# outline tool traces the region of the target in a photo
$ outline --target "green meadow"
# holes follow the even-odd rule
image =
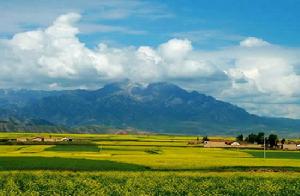
[[[265,153],[268,158],[264,159],[262,150],[232,148],[228,149],[218,148],[204,148],[202,144],[192,145],[187,144],[191,140],[195,140],[197,136],[146,135],[131,135],[69,134],[39,134],[1,133],[0,138],[31,138],[37,136],[56,138],[71,137],[74,141],[53,143],[41,142],[17,144],[0,144],[0,195],[17,195],[22,194],[43,195],[74,195],[173,195],[201,195],[205,194],[220,195],[271,195],[294,194],[299,193],[300,187],[299,179],[300,175],[300,151],[279,151],[269,150]],[[234,138],[225,138],[231,140]]]

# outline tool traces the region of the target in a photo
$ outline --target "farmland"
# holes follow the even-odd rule
[[[26,171],[24,172],[0,172],[0,194],[4,195],[8,194],[13,195],[25,194],[32,195],[108,195],[205,195],[203,194],[213,195],[298,195],[300,186],[299,179],[300,175],[297,173],[290,173],[287,175],[280,173],[254,173],[234,172],[216,173],[212,172],[208,173],[182,172],[97,172],[74,172],[66,171],[62,172],[56,171],[51,172],[47,171]]]
[[[149,194],[157,195],[161,194],[196,195],[209,193],[220,194],[243,194],[250,195],[295,194],[300,189],[300,185],[297,179],[300,175],[300,151],[281,151],[267,150],[267,159],[263,158],[262,150],[231,148],[227,149],[221,148],[203,148],[203,144],[189,145],[187,141],[196,140],[196,136],[145,135],[124,135],[62,134],[39,134],[1,133],[0,138],[31,138],[37,136],[56,138],[73,137],[73,142],[50,143],[42,142],[15,144],[0,144],[0,194],[12,194],[29,193],[46,195],[61,194],[95,194],[134,195]],[[231,140],[235,138],[225,138]],[[258,191],[255,187],[260,187]]]

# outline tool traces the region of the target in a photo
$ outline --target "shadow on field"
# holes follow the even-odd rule
[[[0,157],[0,170],[4,171],[5,170],[58,170],[91,171],[144,171],[149,168],[139,165],[131,164],[112,161],[106,160],[100,160],[78,159],[69,158],[47,157]]]
[[[246,171],[269,172],[285,172],[287,171],[300,172],[300,167],[286,166],[223,166],[225,167],[210,168],[210,170],[221,171]]]
[[[220,167],[211,167],[201,168],[181,169],[153,169],[156,171],[194,171],[213,172],[300,172],[300,167],[286,166],[222,166]]]
[[[300,159],[300,152],[296,151],[268,151],[266,154],[267,158],[284,159]],[[264,158],[264,153],[263,151],[253,150],[248,150],[244,152],[246,152],[256,158]]]
[[[45,149],[44,151],[53,151],[58,152],[56,151],[73,152],[99,152],[100,148],[99,150],[98,145],[95,145],[91,144],[93,145],[56,145]]]
[[[23,157],[0,157],[0,171],[15,170],[59,170],[82,171],[160,171],[164,172],[173,171],[183,171],[216,172],[300,172],[300,167],[282,166],[232,166],[214,167],[192,168],[176,168],[172,169],[164,168],[152,168],[145,166],[135,164],[123,163],[114,161],[106,160],[97,160],[70,158],[46,157]]]

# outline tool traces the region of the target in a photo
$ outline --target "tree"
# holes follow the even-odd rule
[[[264,132],[259,132],[257,136],[256,141],[258,144],[264,144],[264,136],[265,136]]]
[[[245,139],[248,143],[252,143],[256,142],[257,138],[257,135],[252,133],[251,134],[250,133],[246,139]]]
[[[238,141],[243,141],[243,134],[241,134],[237,136],[236,139]]]
[[[268,141],[271,148],[274,148],[272,147],[277,146],[277,144],[279,140],[278,141],[278,136],[274,134],[270,134],[268,138]]]
[[[281,149],[283,149],[283,145],[284,145],[286,140],[285,139],[284,137],[281,141]]]
[[[208,136],[204,136],[202,140],[205,141],[209,141]]]

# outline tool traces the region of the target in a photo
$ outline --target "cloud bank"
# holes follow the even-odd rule
[[[79,40],[78,35],[80,31],[76,24],[81,17],[78,13],[70,13],[60,16],[47,28],[15,34],[11,39],[0,39],[0,88],[59,89],[88,88],[97,88],[108,82],[128,78],[134,81],[145,83],[159,81],[170,81],[191,89],[196,89],[203,92],[245,107],[250,111],[258,114],[282,116],[300,118],[300,94],[299,90],[300,84],[300,50],[296,48],[288,48],[277,46],[255,37],[249,37],[232,46],[211,51],[197,50],[193,48],[191,41],[183,38],[170,40],[155,47],[144,46],[136,47],[129,46],[121,48],[111,47],[100,42],[96,48],[91,49]],[[279,108],[286,105],[285,109]]]

